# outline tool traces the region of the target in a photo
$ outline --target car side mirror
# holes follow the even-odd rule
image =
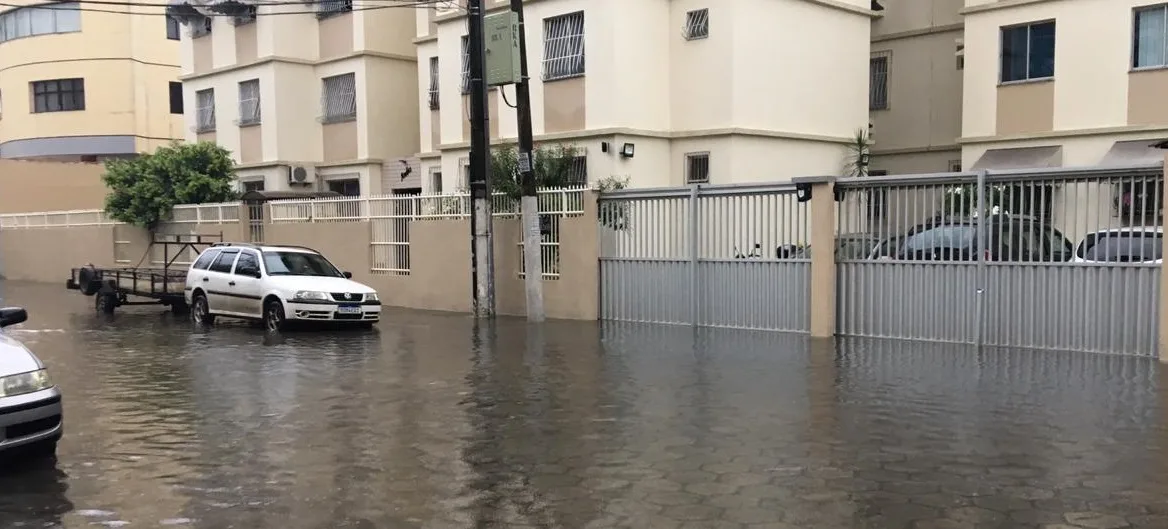
[[[257,269],[252,271],[252,276],[258,279],[262,278],[262,274],[260,270]]]
[[[5,327],[25,322],[29,318],[26,310],[22,308],[0,308],[0,327]]]
[[[352,274],[351,272],[345,271],[343,273],[344,278],[349,279],[351,279],[353,275]]]

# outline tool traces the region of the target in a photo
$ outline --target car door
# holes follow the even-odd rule
[[[211,312],[235,312],[229,292],[227,283],[231,280],[231,273],[236,259],[239,253],[239,249],[224,249],[207,270],[201,281],[207,294],[208,305]]]
[[[261,308],[262,291],[261,266],[258,254],[251,250],[241,250],[228,285],[228,290],[234,307],[234,311],[247,316],[259,317],[262,313]]]
[[[220,252],[218,248],[212,248],[203,252],[192,265],[188,273],[186,280],[186,289],[189,293],[197,286],[202,285],[202,278],[207,276],[206,272],[210,266],[218,256]],[[188,302],[190,301],[188,295]]]

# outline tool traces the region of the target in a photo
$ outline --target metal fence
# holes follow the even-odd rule
[[[369,222],[371,231],[371,272],[407,276],[410,272],[410,233],[412,222],[466,219],[471,213],[471,199],[468,193],[434,195],[391,195],[335,199],[301,199],[272,201],[267,204],[269,220],[274,223],[338,222]],[[542,248],[543,262],[543,278],[559,279],[560,238],[559,234],[560,218],[582,215],[584,195],[589,189],[584,187],[539,190],[538,197],[543,236]],[[520,218],[520,202],[502,194],[496,194],[491,198],[494,218]],[[522,252],[522,239],[514,242]]]
[[[1155,355],[1163,228],[1163,168],[1156,166],[1081,170],[1061,169],[873,177],[837,181],[838,332],[843,335],[900,338],[1006,346],[1147,355]]]
[[[807,331],[809,324],[809,261],[804,250],[809,237],[806,205],[797,201],[793,184],[738,186],[693,186],[682,188],[613,191],[599,196],[601,291],[601,318],[612,320],[790,331]]]

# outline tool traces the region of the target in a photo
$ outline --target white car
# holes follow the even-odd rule
[[[217,243],[201,253],[188,271],[184,295],[194,322],[201,325],[212,324],[217,316],[261,320],[268,331],[281,331],[289,321],[350,323],[369,328],[380,319],[381,306],[377,291],[350,279],[351,273],[341,271],[318,252],[309,248],[292,246],[271,246],[240,243]]]
[[[1163,251],[1163,229],[1159,227],[1146,227],[1139,226],[1102,230],[1088,234],[1076,245],[1073,262],[1086,263],[1162,263]]]
[[[52,382],[44,366],[36,356],[17,340],[0,330],[0,453],[16,449],[29,450],[35,456],[51,457],[55,455],[57,444],[62,435],[63,429],[62,393]],[[0,329],[27,321],[27,312],[20,308],[0,308]]]

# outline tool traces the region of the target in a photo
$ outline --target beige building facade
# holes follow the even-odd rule
[[[352,1],[331,0],[317,3],[264,5],[208,2],[172,6],[171,13],[184,24],[181,59],[187,141],[214,141],[232,152],[242,188],[246,190],[333,190],[349,196],[417,191],[420,187],[416,157],[418,150],[417,70],[411,38],[414,19],[413,8],[353,8]],[[231,16],[215,16],[225,5]]]
[[[175,30],[164,17],[158,16],[164,3],[159,0],[94,9],[75,2],[48,2],[17,0],[0,9],[0,158],[15,159],[95,162],[108,157],[122,157],[150,151],[182,137],[182,100],[175,97],[179,72],[179,46]]]
[[[961,146],[963,163],[971,168],[1071,167],[1162,162],[1163,154],[1149,145],[1168,136],[1168,108],[1164,98],[1168,91],[1168,4],[1146,0],[1018,0],[1010,1],[966,0],[963,12],[965,23],[965,60]]]
[[[701,0],[529,0],[524,8],[535,142],[573,144],[586,154],[578,164],[581,183],[612,177],[628,177],[634,187],[670,186],[698,182],[720,183],[776,181],[807,174],[838,174],[845,160],[849,138],[869,123],[864,103],[871,20],[870,0],[736,0],[730,3]],[[465,12],[456,7],[417,10],[416,28],[421,158],[426,191],[448,191],[466,187],[469,134],[465,49]],[[512,143],[517,135],[513,87],[507,86],[489,93],[490,131],[496,145]],[[491,13],[508,7],[506,1],[488,0]]]
[[[871,172],[897,174],[945,172],[961,168],[961,147],[957,141],[961,134],[962,115],[963,49],[963,0],[878,0],[880,16],[873,20],[870,63],[869,104],[871,119]]]

